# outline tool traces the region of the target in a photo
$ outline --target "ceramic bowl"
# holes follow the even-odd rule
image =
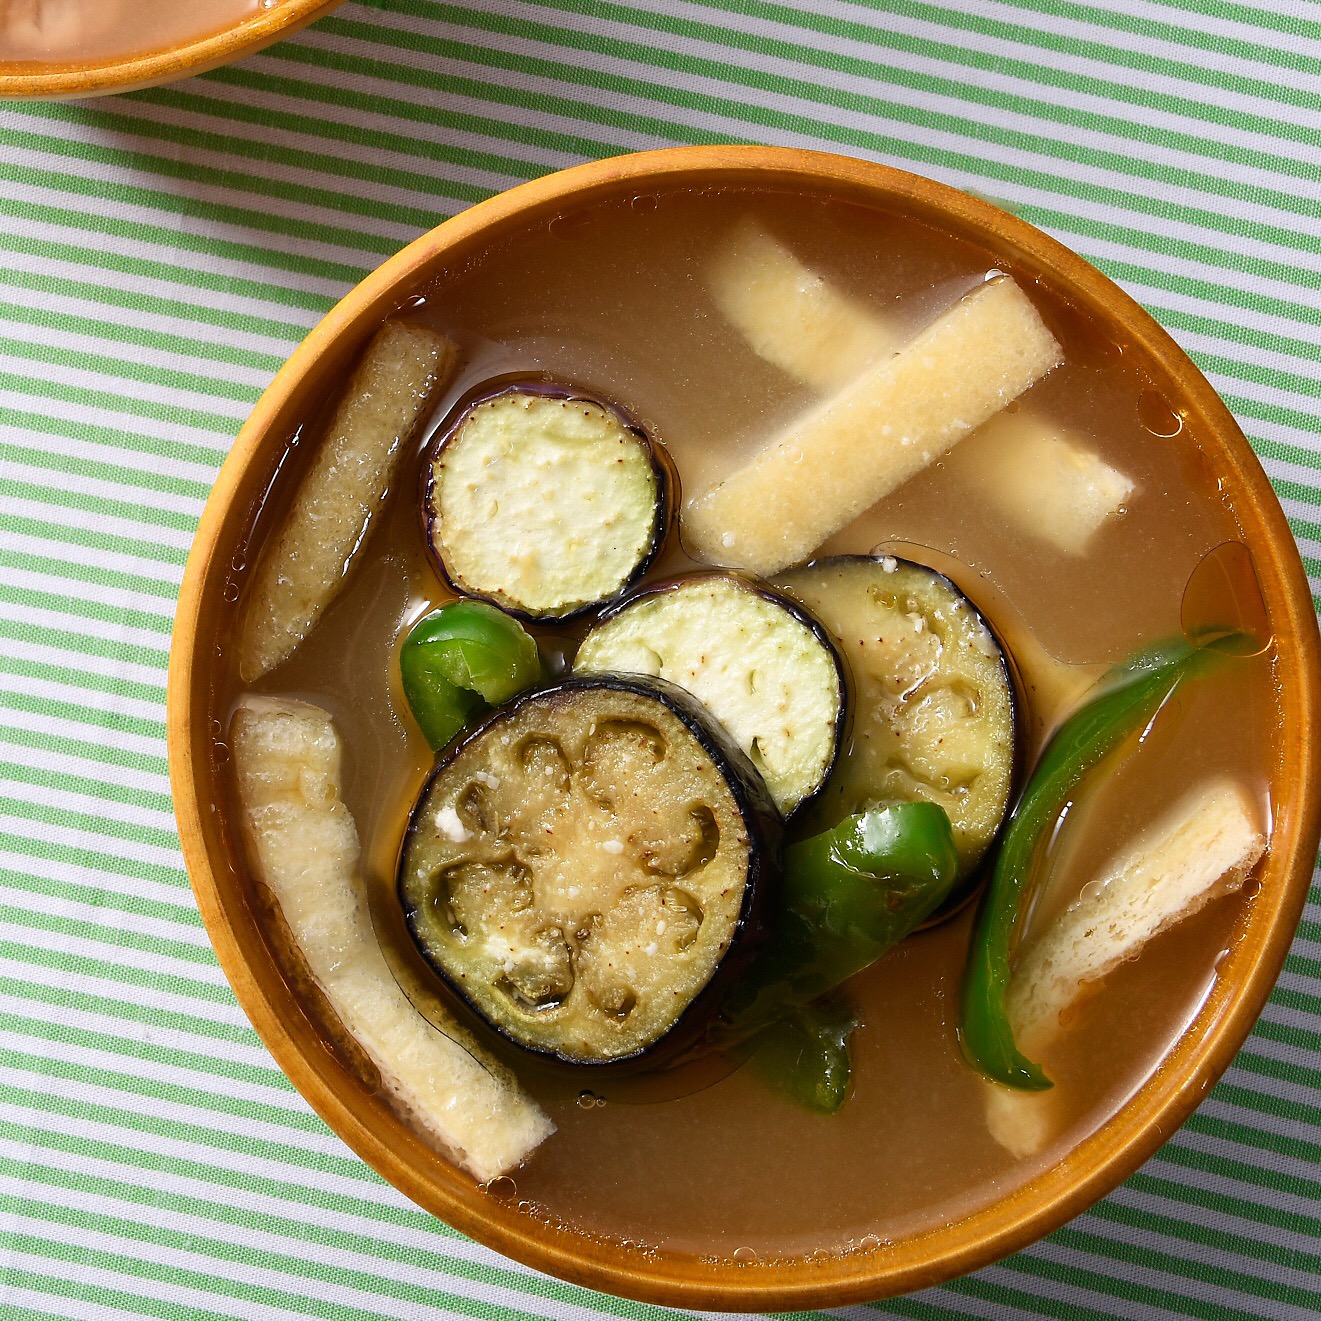
[[[236,441],[202,519],[179,601],[169,682],[170,765],[184,855],[205,924],[236,995],[278,1063],[324,1120],[367,1162],[421,1206],[473,1238],[543,1271],[604,1291],[683,1308],[776,1311],[837,1306],[916,1290],[977,1269],[1051,1231],[1123,1181],[1191,1112],[1246,1038],[1277,976],[1308,891],[1318,839],[1318,711],[1321,698],[1316,620],[1311,595],[1289,528],[1264,473],[1224,404],[1169,336],[1122,291],[1071,251],[1001,209],[948,187],[874,164],[802,151],[742,147],[674,149],[592,163],[524,185],[467,210],[411,244],[358,286],[314,329],[267,390]],[[981,244],[1023,282],[1035,278],[1059,292],[1134,353],[1203,443],[1204,456],[1232,494],[1282,660],[1277,669],[1283,722],[1271,789],[1275,807],[1272,848],[1260,871],[1260,888],[1202,1009],[1161,1066],[1110,1121],[1025,1186],[969,1217],[890,1244],[883,1253],[748,1265],[634,1251],[540,1224],[486,1193],[424,1143],[329,1050],[281,973],[222,823],[228,768],[217,760],[211,720],[223,620],[233,595],[233,560],[281,447],[382,321],[465,255],[586,201],[624,197],[650,189],[723,185],[804,190],[888,208]]]
[[[0,60],[0,99],[78,99],[134,90],[186,78],[223,64],[235,62],[301,29],[338,6],[343,0],[285,0],[275,8],[258,14],[228,28],[177,47],[155,51],[116,60],[86,64],[75,62],[41,65]]]

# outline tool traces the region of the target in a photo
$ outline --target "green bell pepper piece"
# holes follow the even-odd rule
[[[904,802],[864,812],[787,849],[779,914],[747,975],[727,1000],[722,1015],[727,1031],[742,1038],[813,1002],[871,964],[923,922],[945,899],[954,885],[958,861],[949,819],[941,807],[927,802]]]
[[[836,1113],[847,1099],[851,1077],[849,1039],[859,1023],[852,1008],[843,997],[829,997],[817,1004],[804,1007],[761,1033],[755,1044],[751,1063],[774,1089],[811,1111],[826,1115]]]
[[[492,706],[498,705],[541,680],[542,669],[536,643],[516,620],[492,605],[470,600],[450,602],[425,616],[411,629],[400,652],[400,666],[404,692],[411,711],[433,750],[438,750]]]
[[[1009,818],[974,933],[963,988],[960,1040],[967,1060],[989,1079],[1024,1090],[1045,1090],[1053,1085],[1038,1064],[1026,1058],[1016,1046],[1006,1007],[1006,996],[1012,973],[1011,961],[1025,894],[1040,844],[1054,831],[1059,815],[1080,781],[1108,754],[1147,727],[1176,689],[1226,655],[1250,653],[1252,645],[1245,635],[1230,633],[1209,637],[1200,646],[1180,639],[1154,645],[1110,670],[1099,683],[1100,692],[1063,723],[1044,751]]]

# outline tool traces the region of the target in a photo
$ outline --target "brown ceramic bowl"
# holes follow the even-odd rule
[[[1294,541],[1266,477],[1224,404],[1167,334],[1127,296],[1079,257],[1022,221],[959,191],[874,164],[807,152],[754,147],[676,149],[593,163],[527,184],[472,208],[416,241],[366,279],[315,328],[269,388],[239,436],[202,519],[185,577],[177,614],[169,687],[170,765],[183,850],[205,924],[235,993],[275,1058],[319,1114],[361,1157],[421,1206],[479,1241],[528,1264],[585,1286],[662,1304],[701,1309],[776,1311],[836,1306],[917,1290],[977,1269],[1058,1227],[1125,1179],[1187,1117],[1245,1040],[1278,974],[1307,893],[1318,841],[1318,707],[1321,696],[1316,615]],[[231,562],[280,447],[377,326],[427,285],[435,271],[532,222],[546,223],[567,206],[668,186],[702,187],[724,184],[804,190],[891,208],[982,244],[1023,281],[1035,276],[1131,346],[1167,399],[1176,402],[1235,503],[1283,662],[1276,666],[1283,722],[1271,788],[1275,809],[1273,845],[1260,873],[1260,887],[1204,1007],[1163,1064],[1108,1123],[1027,1185],[964,1219],[896,1242],[883,1253],[751,1265],[641,1252],[543,1226],[486,1193],[417,1138],[326,1046],[277,964],[220,817],[227,768],[217,763],[210,719],[226,593],[233,595]]]
[[[9,62],[0,57],[0,99],[77,99],[129,91],[182,79],[243,58],[295,32],[337,7],[343,0],[285,0],[282,4],[220,31],[173,48],[151,51],[130,57],[95,63],[63,63]]]

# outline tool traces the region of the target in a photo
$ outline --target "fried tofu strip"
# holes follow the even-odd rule
[[[1027,411],[994,417],[960,451],[960,460],[976,466],[976,492],[987,497],[1023,531],[1047,541],[1068,554],[1081,556],[1104,523],[1119,514],[1136,487],[1133,481],[1093,453],[1081,438]]]
[[[452,1036],[438,1030],[414,1008],[394,978],[375,936],[360,871],[360,849],[355,823],[340,796],[341,747],[329,714],[308,703],[251,696],[242,700],[233,720],[232,737],[245,833],[259,866],[260,877],[277,898],[286,923],[314,979],[344,1026],[379,1069],[385,1090],[458,1163],[483,1182],[519,1164],[555,1127],[506,1070],[490,1060],[455,1027]]]
[[[713,488],[698,494],[684,510],[683,529],[690,548],[703,559],[768,575],[807,558],[829,537],[925,467],[1023,392],[1062,359],[1060,348],[1028,299],[1010,278],[1000,277],[982,285],[934,321],[905,348],[874,367],[789,426],[741,468]]]
[[[1010,985],[1006,1003],[1017,1041],[1029,1053],[1041,1054],[1061,1032],[1061,1017],[1119,965],[1138,956],[1154,937],[1202,909],[1216,897],[1238,890],[1263,854],[1267,843],[1257,812],[1244,790],[1230,780],[1213,780],[1196,787],[1156,823],[1029,946]],[[993,1137],[1014,1154],[1022,1157],[1039,1151],[1056,1131],[1054,1090],[1030,1094],[987,1082],[986,1115]]]
[[[744,218],[717,250],[706,279],[716,307],[760,357],[807,385],[824,391],[838,389],[873,363],[898,348],[899,336],[891,325],[862,304],[846,296],[800,262],[785,246],[751,218]]]
[[[388,321],[372,339],[337,408],[319,450],[282,527],[274,535],[258,566],[242,626],[239,659],[243,681],[253,682],[289,657],[314,626],[342,586],[352,558],[387,490],[405,446],[457,362],[458,348],[451,340],[423,326]]]

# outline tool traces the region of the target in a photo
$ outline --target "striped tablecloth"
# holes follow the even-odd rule
[[[583,159],[675,143],[750,141],[827,148],[889,162],[993,197],[1077,249],[1126,287],[1179,339],[1231,404],[1274,480],[1321,590],[1321,7],[1313,0],[872,0],[801,0],[793,7],[753,0],[361,0],[259,57],[174,87],[75,105],[0,105],[0,1103],[0,1316],[103,1318],[523,1318],[662,1315],[538,1277],[436,1224],[360,1164],[311,1114],[267,1056],[232,998],[199,924],[177,847],[165,769],[164,680],[172,607],[193,528],[229,443],[261,389],[308,328],[364,273],[422,230],[496,190]],[[1043,1243],[971,1278],[866,1311],[911,1318],[1316,1318],[1321,1307],[1321,911],[1314,903],[1266,1015],[1223,1083],[1157,1157],[1112,1196]]]

